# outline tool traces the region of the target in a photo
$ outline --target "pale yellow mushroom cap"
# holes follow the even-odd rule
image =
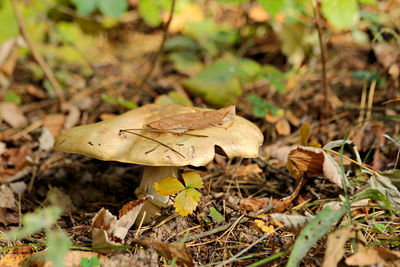
[[[216,146],[221,147],[228,157],[236,157],[253,158],[258,156],[259,148],[263,141],[263,135],[256,125],[237,115],[227,128],[219,127],[213,127],[197,130],[191,130],[186,133],[208,136],[206,137],[199,137],[182,134],[152,132],[144,130],[131,131],[164,143],[181,154],[179,154],[151,140],[127,132],[119,133],[123,129],[139,129],[148,128],[147,124],[158,120],[176,115],[202,111],[209,111],[210,109],[173,105],[167,105],[149,104],[117,116],[97,123],[75,127],[65,132],[56,139],[54,147],[58,150],[70,153],[77,153],[108,161],[115,161],[153,166],[183,166],[188,165],[203,166],[213,160]]]

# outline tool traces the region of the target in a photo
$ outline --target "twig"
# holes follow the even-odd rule
[[[18,22],[20,31],[28,46],[33,56],[43,70],[49,81],[53,87],[58,98],[61,103],[61,104],[65,102],[65,97],[64,97],[62,89],[56,79],[54,74],[53,73],[45,60],[42,56],[38,51],[35,45],[29,35],[25,25],[21,14],[17,6],[17,0],[11,0],[12,3],[15,15]]]
[[[230,228],[234,223],[238,224],[247,222],[250,218],[245,216],[244,217],[237,222],[237,221],[232,222],[218,227],[213,229],[196,235],[190,236],[186,239],[186,242],[190,242],[199,239],[218,233],[226,230]],[[255,212],[251,214],[251,217],[258,216],[258,215],[269,211],[277,207],[274,205],[268,205],[267,207]]]
[[[374,79],[371,84],[368,96],[368,109],[366,113],[366,121],[370,120],[372,112],[372,110],[374,94],[377,82],[376,79]]]
[[[124,129],[121,131],[133,131],[131,130],[138,131],[144,131],[160,133],[171,133],[177,135],[184,135],[196,137],[210,137],[205,135],[192,134],[183,132],[181,133],[177,133],[167,130],[152,129],[140,128],[130,128],[128,129]],[[174,130],[180,130],[179,128],[175,128]],[[184,129],[182,128],[182,130],[186,130]]]
[[[159,49],[152,59],[149,70],[144,76],[144,77],[141,82],[139,87],[143,87],[147,82],[154,70],[156,66],[158,59],[163,52],[165,43],[168,36],[168,31],[170,24],[172,20],[175,7],[175,4],[176,0],[172,0],[172,3],[169,17],[167,22],[165,25],[162,40]]]
[[[319,44],[321,52],[322,75],[322,86],[324,99],[323,102],[323,107],[325,110],[324,114],[327,114],[328,104],[328,90],[329,90],[327,81],[326,66],[326,61],[327,55],[326,47],[323,42],[322,36],[321,17],[321,0],[317,0],[316,6],[315,9],[315,22],[318,34]]]
[[[272,232],[267,233],[255,241],[250,245],[245,248],[235,255],[228,259],[219,263],[217,266],[223,266],[234,261],[253,247],[269,236],[274,233],[276,233],[276,231],[281,229],[283,227],[278,227]]]
[[[147,136],[132,132],[133,131],[125,130],[121,129],[120,131],[120,135],[123,132],[125,132],[139,136],[146,139],[150,140],[159,144],[176,153],[182,157],[185,158],[185,156],[178,151],[167,145],[155,139],[148,137]]]

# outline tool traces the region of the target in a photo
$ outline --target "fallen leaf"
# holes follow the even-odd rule
[[[8,124],[14,128],[17,128],[25,126],[28,122],[27,118],[24,116],[20,109],[15,103],[7,102],[3,102],[1,103],[0,104],[0,122],[3,120],[7,122]]]
[[[263,232],[268,233],[269,233],[273,232],[275,228],[274,227],[274,226],[265,222],[266,221],[256,219],[255,221],[254,219],[254,221],[258,228],[260,228]]]
[[[40,89],[37,87],[31,84],[28,84],[26,88],[28,94],[29,94],[39,99],[45,99],[47,96],[46,92],[44,90]]]
[[[270,17],[268,13],[260,6],[258,5],[254,5],[249,9],[248,14],[250,18],[257,22],[264,22],[268,21]]]
[[[51,133],[55,137],[59,135],[62,130],[64,126],[65,119],[65,115],[64,114],[60,114],[56,113],[58,114],[51,114],[46,116],[42,121],[43,127],[47,128]]]
[[[264,152],[268,155],[272,157],[277,159],[283,163],[286,164],[288,159],[288,156],[290,152],[298,147],[297,145],[288,146],[276,144],[272,144],[265,147]]]
[[[0,184],[0,208],[8,208],[12,209],[17,208],[17,201],[15,200],[14,195],[12,191],[6,184],[2,184],[1,186]]]
[[[361,232],[361,227],[357,225],[348,225],[328,235],[327,243],[327,247],[326,247],[324,259],[322,267],[336,267],[339,262],[343,257],[345,252],[345,244],[349,238],[357,238],[358,242],[365,240]]]
[[[270,216],[270,217],[277,221],[281,223],[288,229],[293,232],[299,233],[303,227],[314,217],[312,216],[294,215],[279,213],[273,213],[268,215]]]
[[[339,166],[334,159],[321,148],[300,146],[293,150],[289,153],[287,165],[290,173],[291,173],[296,177],[301,177],[305,174],[309,177],[316,175],[322,175],[330,181],[334,183],[341,188],[343,188],[342,183],[342,179]]]
[[[282,118],[276,123],[275,127],[278,133],[278,134],[283,135],[289,135],[291,131],[289,122],[284,118]]]
[[[358,266],[373,265],[379,265],[383,263],[391,263],[395,265],[384,265],[387,266],[399,266],[400,262],[399,263],[400,257],[400,253],[396,251],[391,251],[386,248],[378,247],[367,247],[357,251],[358,252],[352,255],[345,260],[346,264],[353,266],[358,265]]]
[[[379,177],[373,176],[372,175],[368,181],[369,186],[373,189],[376,189],[380,191],[387,199],[390,203],[392,207],[392,209],[396,214],[400,214],[400,192],[398,188],[392,183],[392,179],[388,177],[384,176]]]
[[[51,187],[47,194],[47,200],[52,200],[54,204],[58,206],[65,214],[71,214],[71,213],[76,211],[77,210],[72,201],[69,195],[65,193],[56,187]]]
[[[143,199],[141,200],[135,200],[128,203],[122,207],[121,212],[121,217],[118,219],[107,210],[103,208],[94,216],[93,221],[91,226],[92,232],[92,248],[109,248],[113,246],[122,244],[129,230],[134,223],[139,213],[147,199]]]
[[[45,151],[50,151],[53,147],[55,140],[55,139],[51,132],[45,127],[43,127],[41,136],[39,138],[39,149]]]
[[[246,165],[242,165],[236,170],[235,174],[238,176],[247,176],[249,175],[262,173],[264,171],[256,164],[250,164]]]
[[[372,48],[377,59],[379,63],[383,65],[385,69],[387,69],[394,63],[395,63],[398,58],[398,57],[393,55],[398,55],[399,49],[397,43],[379,42],[375,42],[377,43],[372,43]]]
[[[298,147],[297,149],[293,150],[289,153],[287,166],[290,173],[294,175],[295,177],[299,178],[305,175],[309,177],[317,175],[322,174],[322,170],[324,161],[324,157],[323,153],[308,150]]]
[[[226,128],[231,125],[225,125],[225,123],[233,121],[235,116],[235,106],[230,106],[228,107],[213,111],[203,111],[183,114],[165,118],[160,120],[149,123],[148,126],[154,129],[173,132],[177,133],[181,133],[186,132],[190,130],[196,130],[208,128],[213,127],[222,127]]]
[[[141,246],[148,249],[154,249],[158,253],[164,257],[170,260],[177,259],[176,262],[178,265],[189,266],[189,267],[194,266],[192,256],[188,252],[183,244],[175,243],[171,243],[173,244],[163,242],[155,239],[145,238],[136,239],[132,242]]]
[[[267,207],[269,200],[267,199],[262,199],[248,198],[244,198],[246,199],[242,199],[240,205],[240,209],[244,211],[248,211],[255,212],[263,208]]]
[[[76,267],[81,266],[80,264],[82,259],[85,258],[89,259],[93,257],[95,257],[102,260],[104,264],[105,262],[106,264],[109,260],[108,258],[100,254],[95,252],[87,251],[71,250],[65,255],[63,267]],[[31,258],[26,261],[30,261],[28,262],[23,262],[23,264],[27,263],[29,267],[52,267],[54,266],[53,262],[49,261],[45,259],[46,253],[46,251],[40,251],[42,252],[34,253]],[[91,265],[86,265],[89,266]]]
[[[29,246],[23,246],[21,247],[17,247],[9,251],[0,261],[0,266],[5,267],[11,267],[22,266],[23,261],[33,255],[33,249]]]
[[[62,106],[62,110],[68,111],[68,114],[65,119],[64,124],[64,129],[69,129],[73,127],[78,124],[80,117],[80,112],[78,108],[75,105],[71,104],[66,104]]]
[[[307,122],[303,124],[302,125],[300,128],[299,133],[300,145],[305,146],[307,145],[311,134],[311,130],[310,126]]]

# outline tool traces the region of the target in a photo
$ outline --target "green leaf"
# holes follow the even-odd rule
[[[359,0],[359,3],[363,5],[371,5],[375,6],[377,5],[377,1],[375,0]]]
[[[99,260],[97,257],[94,256],[89,259],[85,257],[81,259],[80,264],[83,267],[95,267],[100,265]]]
[[[168,56],[168,60],[172,62],[174,66],[174,67],[178,72],[189,75],[194,75],[198,73],[202,70],[203,66],[201,62],[197,56],[194,53],[190,52],[173,52],[175,53],[170,53]]]
[[[352,201],[353,203],[358,201],[362,199],[370,199],[374,201],[380,201],[384,203],[388,209],[391,214],[393,214],[391,204],[388,199],[387,199],[383,193],[376,189],[373,189],[369,188],[355,195]]]
[[[218,224],[220,224],[224,222],[225,220],[224,216],[220,213],[213,207],[211,207],[210,210],[210,212],[208,216],[209,216]]]
[[[193,105],[191,101],[186,95],[176,92],[173,91],[173,92],[168,93],[168,95],[162,95],[156,98],[155,103],[161,105],[177,104],[187,106],[191,106]]]
[[[186,188],[193,188],[198,189],[203,188],[204,185],[201,177],[198,173],[194,172],[186,172],[182,174],[182,176],[184,180]]]
[[[313,245],[323,236],[329,231],[333,224],[340,220],[347,210],[345,206],[342,206],[339,210],[333,211],[331,207],[327,206],[320,211],[305,227],[297,239],[293,247],[288,261],[286,266],[297,266],[301,260],[306,254]]]
[[[100,98],[104,101],[111,104],[116,104],[119,102],[114,98],[105,94],[101,94]]]
[[[243,58],[231,58],[229,59],[218,59],[212,64],[204,68],[202,72],[191,78],[185,79],[182,83],[189,92],[195,96],[202,96],[205,101],[213,105],[221,107],[235,104],[242,93],[242,85],[254,79],[258,74],[260,67],[257,63],[251,60]]]
[[[116,18],[120,18],[123,13],[127,11],[128,7],[128,5],[127,0],[98,0],[98,7],[102,14]]]
[[[5,102],[10,102],[14,103],[18,105],[21,104],[21,99],[15,92],[8,90],[7,91],[5,98]]]
[[[146,23],[147,24],[151,26],[157,26],[161,24],[161,16],[159,8],[157,4],[154,0],[140,0],[138,5],[139,9],[139,13],[143,19]]]
[[[252,109],[253,115],[257,118],[261,118],[265,117],[267,111],[269,111],[272,115],[276,115],[278,112],[278,108],[274,105],[271,103],[266,102],[264,99],[255,95],[250,95],[246,98],[253,104]]]
[[[176,196],[174,206],[177,213],[182,216],[186,216],[193,213],[197,206],[199,201],[200,201],[201,193],[196,190],[196,189],[189,188],[181,192]]]
[[[64,259],[71,245],[71,243],[67,236],[66,236],[64,232],[60,231],[48,231],[46,236],[47,238],[47,245],[46,258],[50,261],[52,262],[54,267],[64,267]]]
[[[97,3],[98,0],[83,0],[85,1],[79,0],[71,0],[71,2],[76,8],[78,13],[81,14],[86,15],[91,13],[95,10]]]
[[[322,12],[325,17],[331,24],[339,29],[347,29],[351,27],[357,15],[358,11],[358,5],[357,0],[323,0],[321,8]]]
[[[185,189],[184,185],[176,178],[174,177],[167,177],[154,184],[155,188],[157,194],[161,196],[169,196],[177,193]]]
[[[258,0],[259,4],[271,15],[274,16],[278,14],[279,13],[287,11],[291,6],[291,3],[294,1],[288,0]]]
[[[117,99],[117,103],[121,106],[122,106],[128,109],[133,109],[137,108],[137,104],[129,100],[124,99],[123,97],[119,96]]]
[[[59,207],[55,206],[50,206],[45,208],[41,208],[37,210],[33,213],[27,213],[22,217],[22,221],[23,227],[9,232],[6,235],[11,239],[21,239],[25,237],[29,236],[40,231],[40,230],[48,228],[54,224],[59,216],[60,216],[62,211]]]

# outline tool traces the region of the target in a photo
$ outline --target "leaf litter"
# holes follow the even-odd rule
[[[313,136],[321,145],[343,137],[360,109],[357,89],[362,88],[364,82],[352,79],[353,70],[364,70],[372,73],[374,67],[388,80],[371,94],[372,105],[365,108],[378,116],[388,115],[387,110],[381,110],[379,103],[396,98],[398,62],[391,51],[398,51],[396,43],[382,40],[372,47],[355,42],[356,32],[336,32],[326,25],[333,33],[327,40],[330,52],[335,51],[335,57],[327,71],[332,89],[345,88],[337,91],[339,98],[347,105],[335,108],[337,117],[322,118],[318,109],[322,102],[318,99],[320,86],[318,64],[307,64],[311,51],[316,50],[312,35],[302,24],[292,27],[300,31],[291,32],[284,27],[285,15],[276,14],[278,37],[254,35],[252,47],[244,52],[250,58],[273,54],[274,61],[289,62],[297,66],[299,73],[290,77],[292,85],[285,83],[288,94],[278,94],[270,81],[237,81],[240,68],[226,78],[224,83],[210,84],[201,77],[219,78],[222,70],[215,67],[191,84],[185,84],[194,94],[188,101],[199,107],[206,101],[222,106],[226,100],[213,95],[220,88],[230,101],[239,99],[236,104],[238,111],[257,123],[263,130],[267,144],[276,145],[266,153],[272,156],[253,160],[214,162],[205,168],[196,168],[203,178],[204,187],[199,190],[203,196],[193,214],[183,218],[177,217],[171,209],[164,210],[162,219],[155,221],[153,225],[127,230],[124,243],[146,247],[165,256],[164,260],[142,249],[126,249],[124,254],[119,254],[115,249],[111,259],[122,258],[123,263],[157,265],[180,256],[187,259],[179,262],[202,264],[214,263],[236,255],[250,244],[255,244],[245,257],[234,260],[232,264],[247,265],[277,255],[272,264],[281,266],[287,263],[289,251],[301,236],[301,229],[306,225],[331,205],[333,213],[343,207],[343,191],[339,185],[341,171],[337,159],[325,150],[316,149],[309,139]],[[3,74],[6,74],[7,90],[21,97],[22,104],[15,105],[4,113],[0,136],[4,147],[0,164],[1,180],[7,184],[16,181],[28,184],[33,181],[33,191],[29,195],[21,191],[21,198],[16,202],[23,214],[35,209],[46,196],[50,188],[60,188],[68,195],[78,211],[60,217],[57,223],[70,236],[74,243],[90,245],[92,241],[87,226],[101,206],[110,211],[107,218],[118,225],[118,219],[110,214],[132,197],[132,187],[140,171],[134,167],[118,164],[107,167],[94,160],[75,155],[57,156],[50,150],[51,137],[47,134],[37,143],[43,125],[54,137],[73,124],[86,124],[123,111],[126,107],[101,102],[100,94],[122,95],[129,101],[140,105],[152,102],[154,98],[182,90],[178,81],[200,72],[182,72],[175,66],[172,72],[167,63],[155,70],[154,79],[142,90],[127,90],[136,87],[138,78],[131,74],[140,71],[141,66],[131,63],[149,61],[143,54],[156,51],[162,35],[153,28],[138,40],[136,35],[124,29],[116,54],[108,53],[112,46],[101,39],[101,50],[94,45],[89,48],[101,58],[102,64],[94,64],[90,78],[80,73],[63,80],[66,94],[83,94],[93,102],[85,108],[61,110],[49,97],[52,88],[45,93],[43,73],[37,80],[34,61],[19,60],[10,53],[0,81],[4,85]],[[390,239],[398,235],[398,218],[389,216],[387,200],[394,212],[398,212],[398,177],[380,172],[393,167],[397,151],[381,138],[384,132],[396,138],[398,131],[392,120],[383,124],[364,124],[356,142],[361,153],[362,165],[377,173],[373,174],[369,171],[345,160],[344,171],[354,192],[350,192],[350,200],[366,191],[369,198],[351,202],[351,212],[354,221],[361,220],[362,230],[356,230],[348,221],[347,215],[334,222],[331,230],[338,228],[351,233],[333,232],[328,238],[339,233],[347,238],[332,239],[344,246],[331,253],[323,238],[312,246],[305,241],[309,250],[302,259],[302,265],[319,266],[323,254],[346,258],[347,264],[390,264],[398,262],[398,241]],[[245,97],[238,97],[242,90],[245,94],[250,93],[284,108],[284,116],[272,125],[263,118],[256,119]],[[296,170],[292,173],[310,178],[289,207],[278,201],[293,192],[298,180],[294,180],[285,165],[289,154],[294,148],[295,152],[290,159]],[[255,221],[267,226],[272,217],[286,227],[277,230],[261,242],[256,241],[265,234],[253,225]],[[364,232],[371,246],[354,254],[351,240],[355,233]],[[268,22],[276,19],[253,2],[249,20]],[[170,120],[166,130],[148,125],[148,130],[166,131],[178,134],[190,132],[194,127],[189,122],[182,128],[172,126]],[[216,221],[205,222],[197,219],[197,214],[211,214],[215,209],[226,219],[218,225]],[[309,121],[313,128],[298,134],[298,122],[289,120],[289,111],[302,122]],[[199,38],[196,55],[216,48],[205,38]],[[228,19],[234,20],[235,27],[243,23],[238,14],[245,12],[230,5]],[[181,15],[176,31],[185,34],[188,16]],[[23,242],[44,242],[43,233],[39,232]],[[194,2],[188,10],[198,10],[198,24],[206,12],[200,10]],[[58,64],[61,76],[70,74],[67,64]],[[15,249],[10,255],[32,255],[29,250]],[[0,223],[2,232],[18,225],[17,221],[8,225]],[[201,69],[210,65],[208,53],[204,65],[201,60],[195,61]],[[281,207],[281,212],[271,214],[269,204]],[[332,162],[331,173],[324,172],[324,162]],[[172,191],[178,194],[186,190],[184,184],[178,180],[182,184]],[[391,2],[386,13],[393,14],[397,9]],[[145,243],[134,242],[135,236],[144,237]],[[33,73],[35,77],[23,78],[26,70]],[[306,235],[315,241],[316,233],[308,231]],[[7,213],[18,214],[15,207],[6,209]],[[0,246],[7,248],[13,243],[1,241]],[[293,133],[285,137],[277,137],[273,127],[279,134]],[[182,246],[187,232],[191,241]],[[222,67],[233,63],[229,60],[222,60]],[[304,246],[300,253],[292,250],[292,255],[305,254]],[[83,87],[69,81],[84,81]],[[274,154],[284,150],[277,161]],[[397,116],[398,109],[394,107],[391,114]],[[97,256],[94,251],[84,257]],[[282,58],[282,45],[287,58]],[[365,81],[367,89],[371,89],[369,81]],[[219,122],[208,125],[221,127]],[[12,72],[18,74],[18,79],[14,79]],[[303,137],[301,141],[295,140],[298,135]],[[286,69],[287,65],[281,64],[279,68]],[[217,16],[225,14],[218,9]],[[149,245],[161,241],[162,245]],[[374,52],[376,60],[369,57]],[[108,224],[98,224],[105,229]],[[185,171],[194,171],[189,166]],[[305,33],[298,39],[299,32]],[[384,38],[391,38],[386,32]],[[332,95],[330,102],[336,101]],[[196,95],[200,91],[203,97]]]

